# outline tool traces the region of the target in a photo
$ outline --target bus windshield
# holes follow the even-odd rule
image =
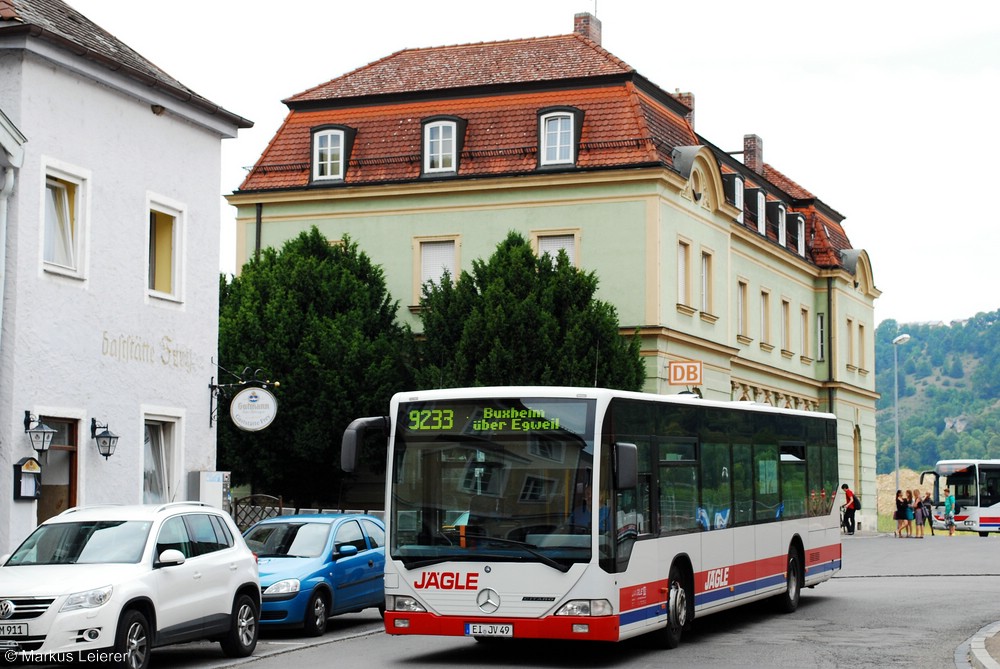
[[[389,553],[409,568],[454,560],[535,561],[563,570],[575,562],[587,562],[591,559],[592,477],[594,461],[594,400],[520,397],[400,403],[396,419],[390,478],[391,493]]]

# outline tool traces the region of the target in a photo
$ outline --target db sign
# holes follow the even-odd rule
[[[698,386],[703,384],[703,365],[701,361],[669,361],[668,365],[669,385]]]

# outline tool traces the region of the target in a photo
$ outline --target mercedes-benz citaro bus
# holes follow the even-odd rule
[[[933,476],[933,526],[938,529],[947,529],[944,513],[944,499],[940,480],[944,478],[955,499],[957,507],[954,515],[955,529],[960,531],[977,532],[984,538],[991,532],[1000,532],[1000,459],[938,460],[933,471],[922,472],[920,479],[922,485],[926,476]]]
[[[590,388],[530,387],[487,387],[404,392],[392,397],[389,416],[356,419],[344,433],[342,469],[353,472],[365,433],[384,429],[388,437],[386,512],[385,628],[389,634],[402,634],[618,641],[649,633],[664,647],[675,648],[696,617],[770,597],[787,613],[797,609],[802,589],[828,580],[841,566],[837,428],[832,414],[779,409],[754,403],[707,401],[692,395],[668,396]]]

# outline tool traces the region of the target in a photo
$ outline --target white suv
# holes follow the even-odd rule
[[[217,640],[228,657],[246,657],[255,650],[259,630],[260,590],[256,559],[227,513],[195,501],[156,505],[93,506],[72,508],[40,524],[12,555],[0,559],[0,651],[6,660],[18,659],[37,665],[74,660],[106,663],[131,669],[146,669],[152,647],[201,639]]]

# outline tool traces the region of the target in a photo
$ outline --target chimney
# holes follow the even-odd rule
[[[759,136],[752,134],[744,135],[744,142],[743,161],[745,166],[758,174],[762,174],[764,166],[762,140]]]
[[[579,13],[574,15],[574,33],[578,34],[589,39],[599,45],[601,44],[601,23],[596,17],[589,13]]]
[[[693,93],[689,92],[682,92],[678,89],[675,89],[675,98],[691,109],[685,116],[692,130],[694,130],[695,111],[695,98]]]

